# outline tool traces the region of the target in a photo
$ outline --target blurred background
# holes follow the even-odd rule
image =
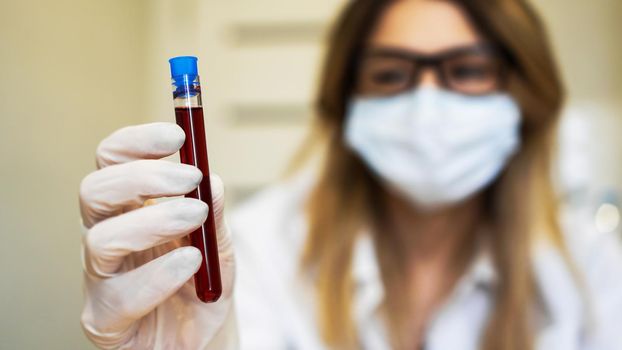
[[[310,106],[323,47],[323,37],[329,23],[345,0],[165,0],[49,1],[3,1],[0,16],[0,252],[0,349],[91,349],[78,323],[82,304],[79,213],[77,196],[80,179],[94,169],[94,151],[99,141],[114,130],[127,125],[156,121],[174,121],[167,58],[178,55],[198,55],[204,95],[211,167],[225,180],[229,207],[260,188],[278,180],[288,160],[305,135],[311,119]],[[569,101],[560,130],[560,159],[556,179],[567,213],[576,213],[599,232],[619,232],[622,169],[622,44],[621,0],[533,0],[547,22],[569,89]]]

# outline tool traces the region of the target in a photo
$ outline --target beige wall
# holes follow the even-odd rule
[[[127,124],[140,122],[145,119],[143,84],[144,73],[142,64],[146,29],[142,2],[119,0],[95,1],[67,0],[45,1],[22,0],[2,2],[0,14],[0,116],[2,123],[0,130],[0,349],[84,349],[90,347],[80,331],[79,316],[82,301],[81,284],[79,215],[77,203],[77,192],[80,179],[94,168],[93,154],[98,141],[114,129]]]
[[[591,1],[569,0],[533,0],[545,15],[568,88],[568,101],[565,115],[572,116],[574,123],[578,122],[583,125],[582,129],[566,136],[575,144],[580,143],[579,139],[585,137],[586,141],[581,149],[576,147],[568,149],[573,154],[564,154],[568,148],[562,147],[562,160],[566,157],[576,157],[587,167],[577,167],[568,175],[587,178],[586,190],[593,196],[598,196],[609,189],[622,190],[622,107],[622,24],[619,17],[622,12],[622,0],[597,0]]]
[[[93,170],[93,152],[99,140],[120,126],[156,120],[172,120],[167,58],[180,54],[199,54],[208,114],[208,134],[213,167],[225,180],[232,201],[276,178],[305,131],[316,66],[322,49],[317,36],[342,1],[280,0],[176,0],[117,0],[95,1],[65,0],[50,1],[22,0],[3,3],[0,17],[0,171],[0,347],[10,349],[70,349],[89,348],[78,325],[81,305],[80,238],[77,201],[78,183],[83,176]],[[622,13],[620,0],[544,0],[537,2],[547,15],[574,101],[593,101],[612,106],[622,98],[622,47],[618,39],[622,29],[614,14]],[[622,172],[617,163],[602,167],[614,181]],[[612,117],[604,129],[613,130],[618,120]],[[618,140],[611,140],[612,148],[622,149]],[[182,17],[179,8],[195,9]],[[261,120],[252,118],[263,113]]]
[[[570,96],[572,100],[594,99],[609,102],[615,99],[618,101],[622,100],[622,45],[619,40],[622,33],[622,23],[619,18],[622,11],[622,2],[618,0],[597,0],[591,1],[569,0],[532,0],[546,16],[548,26],[552,32],[555,46],[559,52],[558,57],[563,66],[563,72],[570,89]]]

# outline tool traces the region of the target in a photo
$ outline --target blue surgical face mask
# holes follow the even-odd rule
[[[376,98],[355,98],[350,102],[345,129],[345,141],[391,189],[404,195],[419,207],[433,209],[461,201],[481,190],[494,180],[519,147],[520,109],[508,94],[499,94],[480,96],[469,96],[434,88],[421,88],[395,96]]]

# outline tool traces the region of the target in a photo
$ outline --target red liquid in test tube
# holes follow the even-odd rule
[[[216,231],[212,201],[212,196],[206,138],[205,134],[204,119],[196,57],[182,56],[170,59],[175,107],[176,123],[184,130],[186,137],[185,141],[180,151],[180,159],[182,163],[198,167],[203,174],[203,178],[197,189],[187,194],[186,197],[198,199],[206,203],[209,207],[208,217],[201,227],[189,234],[191,245],[199,249],[203,258],[201,265],[194,277],[197,296],[202,302],[214,302],[220,297],[222,290]]]

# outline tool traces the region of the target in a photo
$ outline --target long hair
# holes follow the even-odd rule
[[[485,218],[492,228],[489,239],[494,262],[499,276],[493,308],[481,344],[487,350],[525,350],[533,347],[533,330],[530,326],[530,310],[535,302],[537,293],[531,268],[531,254],[535,241],[543,239],[550,241],[567,257],[567,253],[556,219],[556,202],[549,175],[555,127],[563,101],[564,91],[543,25],[532,8],[524,0],[454,0],[481,35],[499,48],[508,66],[507,92],[520,104],[523,120],[521,128],[521,148],[497,179],[486,191]],[[408,324],[404,304],[407,300],[404,284],[405,267],[399,255],[396,238],[382,223],[385,209],[380,200],[381,186],[362,162],[344,143],[343,131],[347,105],[353,94],[358,62],[368,39],[384,12],[395,0],[358,0],[349,2],[338,17],[329,35],[326,55],[317,95],[315,129],[321,136],[325,152],[318,180],[310,195],[306,209],[310,229],[301,260],[301,268],[313,274],[317,294],[319,328],[325,343],[333,348],[346,349],[360,348],[356,326],[352,317],[353,282],[352,267],[353,247],[359,232],[366,226],[371,227],[386,297],[383,306],[393,348],[402,349],[407,345]]]

